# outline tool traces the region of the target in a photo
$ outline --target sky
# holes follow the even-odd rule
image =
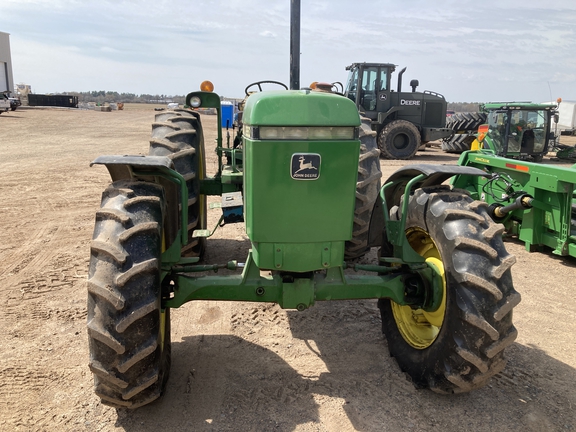
[[[31,85],[34,93],[104,90],[140,94],[181,95],[198,90],[202,81],[211,80],[218,95],[243,98],[246,85],[259,80],[275,80],[289,84],[290,28],[290,0],[0,0],[0,31],[10,33],[14,81]],[[355,62],[394,63],[405,70],[403,89],[407,90],[411,79],[419,79],[418,91],[430,90],[444,95],[449,102],[526,101],[576,100],[576,2],[572,0],[481,0],[399,0],[301,0],[301,64],[300,83],[303,88],[314,81],[345,82],[347,75],[345,67]]]

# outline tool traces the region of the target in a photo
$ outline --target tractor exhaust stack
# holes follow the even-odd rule
[[[400,93],[402,89],[402,77],[405,71],[406,71],[406,67],[404,67],[398,74],[398,79],[397,92]]]
[[[290,90],[296,90],[300,89],[300,30],[301,0],[291,0],[291,16],[290,39]]]

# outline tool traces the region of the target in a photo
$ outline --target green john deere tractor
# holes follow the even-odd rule
[[[206,171],[201,115],[190,109],[177,109],[156,114],[149,156],[101,156],[92,163],[106,166],[113,180],[103,193],[91,244],[88,285],[88,329],[91,370],[94,376],[95,391],[103,403],[120,408],[137,408],[156,400],[166,388],[170,366],[170,310],[195,300],[274,302],[284,308],[305,311],[317,301],[376,298],[381,311],[382,327],[391,353],[416,386],[444,393],[466,392],[480,387],[505,367],[504,351],[516,338],[511,312],[521,299],[513,287],[510,268],[516,260],[505,249],[500,235],[503,227],[492,220],[487,204],[473,200],[467,192],[443,184],[454,175],[484,178],[486,173],[474,167],[417,165],[400,168],[379,188],[380,171],[375,133],[350,99],[330,92],[306,90],[255,92],[247,98],[237,144],[224,143],[218,126],[218,171],[211,177]],[[213,231],[206,228],[206,195],[222,196],[220,224],[244,222],[252,247],[245,257],[231,256],[227,263],[208,263],[199,261]],[[220,126],[221,109],[219,96],[209,90],[189,93],[186,99],[188,107],[216,109]],[[363,266],[346,258],[363,255],[371,247],[379,247],[379,260]],[[235,275],[220,275],[212,273],[222,268],[239,271]]]
[[[421,146],[427,142],[448,137],[452,134],[452,130],[445,127],[447,102],[443,96],[432,91],[416,92],[419,80],[410,80],[411,92],[402,92],[402,76],[407,68],[403,68],[398,75],[398,83],[396,93],[391,87],[391,77],[396,68],[395,64],[381,63],[354,63],[346,68],[349,74],[344,94],[355,102],[362,115],[370,119],[372,128],[377,132],[377,141],[382,157],[389,159],[409,159],[413,157]]]
[[[526,244],[526,250],[533,251],[551,248],[554,254],[576,257],[576,165],[567,168],[543,162],[543,157],[554,143],[554,134],[550,131],[553,120],[557,121],[556,104],[510,103],[486,103],[483,108],[487,114],[487,123],[480,126],[469,151],[462,153],[458,165],[480,168],[488,175],[483,177],[458,176],[453,179],[454,186],[468,190],[473,198],[490,204],[489,211],[492,219],[505,225],[507,235],[517,237]]]
[[[549,149],[549,140],[553,140],[551,124],[553,119],[557,119],[557,106],[553,104],[538,104],[527,102],[498,102],[481,104],[479,105],[480,112],[464,113],[457,113],[447,120],[447,126],[453,130],[452,135],[443,139],[442,149],[449,153],[461,153],[471,149],[481,125],[490,124],[489,134],[483,142],[484,147],[490,147],[498,155],[507,157],[528,159],[539,162]]]
[[[540,162],[548,151],[554,140],[554,135],[551,129],[552,122],[557,114],[556,105],[552,104],[535,104],[527,102],[510,102],[508,103],[489,103],[481,105],[481,109],[486,115],[483,130],[485,134],[482,140],[482,148],[491,149],[496,155],[510,158]]]

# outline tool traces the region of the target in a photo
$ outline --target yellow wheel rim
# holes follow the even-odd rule
[[[391,303],[393,315],[399,330],[405,341],[411,346],[416,349],[425,349],[432,345],[439,333],[444,320],[446,305],[446,284],[444,266],[438,249],[434,242],[427,232],[419,228],[411,228],[406,231],[407,238],[412,248],[420,255],[425,258],[426,263],[433,266],[441,277],[442,291],[442,299],[439,308],[435,311],[430,312],[419,309],[414,310],[409,306],[402,306],[393,302]]]

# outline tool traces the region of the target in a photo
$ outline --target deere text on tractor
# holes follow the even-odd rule
[[[423,143],[451,136],[451,129],[445,128],[447,102],[443,96],[432,91],[417,92],[418,80],[411,80],[410,84],[412,92],[402,92],[402,76],[407,68],[403,68],[398,75],[398,83],[396,93],[391,87],[391,76],[397,67],[393,64],[385,63],[354,63],[346,68],[349,72],[348,78],[344,93],[347,97],[354,101],[362,115],[370,119],[372,128],[377,134],[377,141],[382,157],[389,159],[411,159]]]
[[[389,350],[417,387],[444,393],[466,392],[481,387],[505,366],[504,350],[517,337],[511,315],[521,296],[514,290],[510,268],[516,259],[506,252],[501,237],[503,227],[492,220],[487,203],[473,200],[467,192],[443,184],[454,175],[484,178],[487,173],[476,168],[457,166],[411,165],[398,170],[380,186],[381,177],[375,131],[350,99],[330,92],[309,90],[283,90],[252,93],[246,100],[238,143],[222,140],[220,97],[205,86],[203,91],[189,93],[185,101],[190,108],[214,108],[218,115],[217,172],[207,174],[201,115],[192,109],[169,110],[156,115],[148,156],[101,156],[92,163],[106,166],[113,180],[103,193],[91,244],[88,286],[88,330],[91,370],[94,376],[95,391],[103,403],[120,408],[137,408],[156,400],[166,388],[170,366],[170,310],[198,300],[273,302],[286,309],[306,310],[319,301],[377,299]],[[225,263],[200,262],[203,251],[209,245],[206,212],[207,195],[222,196],[220,224],[244,222],[252,246],[245,256],[233,256]],[[378,261],[361,266],[350,259],[364,254],[372,246],[380,249]],[[238,271],[231,275],[213,275],[220,267]]]

